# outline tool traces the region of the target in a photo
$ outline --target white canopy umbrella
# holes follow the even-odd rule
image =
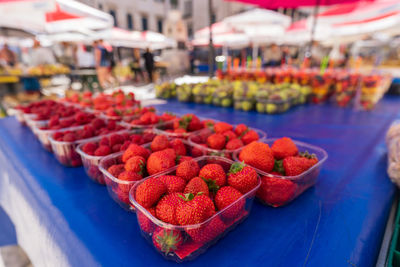
[[[97,32],[91,35],[91,39],[94,40],[104,39],[106,42],[113,46],[125,47],[138,48],[142,48],[142,38],[136,34],[133,34],[134,32],[115,27],[108,29]]]
[[[211,31],[212,29],[212,34],[215,35],[231,33],[235,32],[233,28],[223,21],[221,22],[219,22],[212,24]],[[209,38],[210,32],[209,27],[205,27],[195,32],[194,37],[194,39]]]
[[[0,3],[0,26],[28,30],[43,33],[52,33],[70,31],[76,31],[80,29],[89,29],[94,30],[112,27],[113,23],[113,19],[111,15],[88,6],[73,0],[2,0]]]
[[[150,48],[153,50],[169,48],[172,48],[177,46],[177,44],[175,40],[171,39],[160,33],[149,31],[140,32],[136,31],[132,31],[134,32],[131,32],[133,38],[141,40],[139,41],[141,42],[137,44],[142,48]]]
[[[241,33],[227,33],[223,34],[217,34],[213,35],[213,42],[214,46],[220,47],[241,48],[250,45],[250,41],[249,37],[245,34]],[[208,37],[204,37],[202,38],[198,38],[193,40],[192,43],[193,46],[208,46],[209,42],[209,38]]]

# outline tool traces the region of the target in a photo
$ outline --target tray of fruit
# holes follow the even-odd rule
[[[234,108],[239,110],[248,111],[253,110],[255,107],[256,100],[255,99],[256,94],[259,87],[259,84],[255,82],[245,82],[235,81],[233,84],[233,92]]]
[[[165,83],[155,85],[155,93],[157,98],[166,99],[168,99],[176,97],[176,90],[177,86],[174,82],[168,83],[170,82],[163,82]]]
[[[189,142],[200,149],[203,150],[206,155],[215,155],[232,159],[232,153],[236,150],[254,141],[262,140],[266,138],[266,133],[258,129],[248,127],[244,124],[235,125],[231,125],[225,122],[217,122],[212,128],[210,127],[195,133],[188,138]]]
[[[200,118],[193,114],[186,114],[179,118],[176,118],[172,120],[154,127],[154,130],[159,134],[167,135],[168,137],[179,138],[187,139],[189,136],[198,131],[208,127],[213,127],[217,121],[212,119]]]
[[[142,236],[166,259],[178,262],[193,260],[202,253],[206,252],[208,248],[241,223],[249,215],[256,192],[260,184],[260,179],[254,169],[243,164],[234,162],[224,158],[212,156],[205,156],[191,160],[190,169],[183,168],[179,165],[167,171],[140,181],[133,186],[129,194],[131,204],[135,207],[138,222]],[[176,179],[182,182],[177,187]]]
[[[160,115],[153,111],[148,111],[142,114],[136,119],[129,121],[122,121],[121,124],[128,128],[137,129],[152,128],[158,125],[161,125],[176,118],[176,115],[173,114],[168,112],[164,112],[164,113]]]
[[[192,88],[192,97],[194,102],[197,103],[212,104],[213,94],[218,87],[222,84],[221,81],[215,80],[208,80],[207,82],[194,84]]]
[[[124,151],[128,148],[130,144],[134,144],[141,145],[149,143],[153,140],[156,134],[152,129],[137,129],[133,130],[125,130],[110,134],[93,138],[77,146],[76,151],[81,157],[86,174],[95,182],[101,184],[105,184],[103,175],[99,169],[99,164],[101,159],[108,155],[122,151]]]
[[[52,151],[51,145],[49,140],[49,136],[59,130],[67,128],[81,126],[86,125],[96,118],[93,114],[82,111],[78,111],[75,115],[68,118],[60,118],[56,115],[50,118],[50,120],[36,122],[33,126],[32,130],[39,140],[45,149],[49,151]]]
[[[82,161],[80,155],[76,151],[76,147],[81,143],[88,141],[88,139],[98,136],[107,134],[127,129],[114,121],[107,121],[103,119],[97,118],[86,125],[82,126],[68,128],[59,130],[53,133],[48,137],[54,154],[58,161],[65,166],[72,167],[76,167],[81,165]]]
[[[103,173],[107,189],[112,199],[116,202],[123,208],[127,210],[134,210],[134,207],[129,204],[129,189],[137,182],[144,178],[167,170],[179,164],[182,169],[190,168],[191,159],[197,157],[204,155],[203,151],[192,146],[188,141],[181,139],[169,139],[165,136],[159,135],[149,144],[141,146],[132,143],[125,151],[117,153],[105,157],[100,161],[99,170]],[[176,186],[182,185],[182,181],[176,180]]]
[[[232,100],[233,98],[233,87],[231,84],[227,84],[225,83],[220,86],[214,91],[213,96],[212,102],[214,106],[228,107],[232,106],[233,102]]]
[[[193,97],[192,96],[192,87],[195,85],[193,84],[183,84],[179,86],[178,85],[176,92],[177,90],[177,97],[180,102],[192,102]]]
[[[281,113],[285,112],[290,109],[292,101],[286,92],[275,87],[270,88],[258,91],[257,96],[257,101],[256,108],[257,112],[262,113],[266,113],[270,114]]]
[[[326,151],[321,148],[284,137],[284,138],[267,139],[260,142],[254,142],[234,152],[234,160],[243,162],[256,169],[262,180],[261,185],[257,192],[257,198],[265,204],[275,207],[283,206],[289,203],[297,197],[307,189],[313,186],[316,182],[323,164],[328,157]]]

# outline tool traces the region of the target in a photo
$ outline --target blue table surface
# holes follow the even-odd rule
[[[329,157],[323,167],[317,184],[287,206],[280,208],[266,207],[255,201],[251,214],[245,221],[194,261],[184,264],[187,266],[374,266],[377,257],[395,190],[386,173],[386,149],[384,143],[384,135],[391,122],[398,117],[400,100],[394,97],[385,97],[372,112],[356,111],[349,108],[339,108],[330,104],[298,106],[281,115],[269,115],[236,111],[230,108],[222,108],[171,101],[166,105],[157,106],[158,110],[192,113],[233,123],[244,123],[265,130],[270,137],[287,136],[322,147],[328,152]],[[0,152],[8,157],[8,162],[0,162],[0,169],[13,167],[19,173],[12,178],[25,190],[26,197],[38,200],[33,202],[44,226],[52,227],[52,236],[66,252],[72,263],[75,257],[73,236],[85,246],[94,259],[103,266],[164,266],[177,264],[166,260],[155,251],[140,234],[135,214],[124,211],[109,197],[106,188],[93,183],[86,177],[83,168],[65,168],[58,163],[51,153],[45,151],[32,133],[13,118],[0,119]],[[57,219],[66,220],[69,229],[57,227]]]

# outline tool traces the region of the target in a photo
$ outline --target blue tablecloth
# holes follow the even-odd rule
[[[271,137],[288,136],[323,147],[330,155],[320,174],[319,180],[314,188],[310,189],[288,206],[281,208],[266,207],[256,201],[249,218],[193,262],[186,263],[185,266],[361,266],[374,266],[379,250],[395,189],[386,175],[386,149],[384,143],[384,135],[393,119],[397,118],[400,106],[399,99],[385,97],[373,112],[357,111],[335,107],[329,104],[297,107],[282,115],[264,115],[253,112],[248,113],[203,105],[187,104],[172,101],[165,105],[159,105],[158,109],[184,113],[188,112],[233,123],[245,123],[264,130]],[[35,263],[46,261],[58,261],[59,265],[88,266],[98,264],[105,266],[163,266],[176,264],[165,260],[141,237],[135,215],[122,210],[107,194],[106,188],[93,183],[86,177],[83,168],[63,168],[50,153],[46,152],[28,129],[22,126],[12,117],[0,121],[0,202],[16,225],[18,240]],[[33,230],[43,233],[28,241],[25,235],[34,235]],[[31,231],[21,233],[25,227]],[[34,221],[39,226],[32,226]]]

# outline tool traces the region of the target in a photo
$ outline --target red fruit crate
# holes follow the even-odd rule
[[[76,151],[81,157],[83,165],[85,169],[86,174],[95,182],[100,184],[105,185],[105,182],[103,174],[99,168],[100,160],[108,155],[100,156],[90,155],[84,152],[83,149],[84,146],[89,143],[93,143],[97,145],[101,142],[102,139],[117,134],[116,133],[111,133],[111,134],[95,137],[82,143],[77,146]],[[124,130],[117,133],[119,135],[123,136],[126,140],[125,136],[129,137],[129,139],[133,143],[135,143],[139,145],[146,144],[152,141],[156,134],[152,129],[137,129],[133,130]],[[140,135],[141,136],[145,135],[147,136],[145,140],[133,140],[131,139],[134,135],[136,136]],[[120,150],[118,151],[110,151],[110,154],[118,153]],[[123,146],[120,147],[123,149]],[[123,141],[126,142],[127,140]]]
[[[82,165],[82,161],[80,155],[76,151],[76,147],[80,144],[89,141],[96,136],[90,138],[82,139],[74,141],[58,141],[53,138],[54,135],[61,132],[82,130],[86,126],[79,126],[77,127],[73,127],[60,130],[55,132],[48,137],[51,145],[52,150],[55,156],[60,163],[65,166],[70,167],[77,167]],[[121,124],[117,123],[117,127],[122,129],[115,130],[112,132],[116,133],[120,131],[127,130]],[[98,135],[101,136],[103,135]]]
[[[124,152],[119,152],[111,155],[107,156],[100,160],[99,166],[99,170],[103,173],[105,182],[110,196],[116,202],[124,209],[133,211],[136,209],[129,203],[129,189],[139,181],[127,181],[119,179],[110,173],[108,170],[111,166],[116,165],[124,164],[122,160],[122,156]],[[179,139],[184,143],[186,150],[186,155],[195,158],[205,155],[202,151],[193,146],[187,141],[183,139]],[[142,146],[150,150],[150,143]],[[146,174],[143,178],[149,177]]]
[[[165,175],[175,175],[177,166],[167,171],[147,178],[136,183],[129,192],[129,197],[131,204],[135,207],[139,226],[143,237],[166,259],[178,262],[189,261],[194,259],[206,251],[211,246],[246,219],[250,212],[256,192],[262,182],[257,176],[257,185],[232,203],[216,213],[202,223],[182,226],[167,223],[160,220],[153,215],[136,201],[135,197],[138,186],[148,179],[157,179]],[[225,158],[214,156],[204,156],[195,159],[201,168],[207,164],[213,163],[221,165],[227,174],[231,166],[234,162]],[[160,243],[165,236],[174,243],[166,250]]]
[[[329,156],[324,149],[305,143],[293,140],[300,152],[308,152],[315,155],[318,159],[318,162],[306,171],[296,176],[281,176],[274,174],[268,173],[253,167],[261,177],[262,182],[259,190],[257,193],[257,198],[264,204],[274,207],[284,206],[292,201],[306,190],[314,185],[316,182],[323,164]],[[235,161],[241,162],[239,159],[239,155],[243,148],[241,148],[234,152],[233,157]],[[271,138],[260,142],[267,144],[271,147],[275,140],[280,138]]]
[[[211,135],[215,133],[212,129],[203,129],[189,136],[188,141],[194,146],[196,146],[204,151],[205,155],[218,156],[224,157],[229,159],[233,159],[233,154],[237,149],[230,150],[228,149],[220,149],[222,150],[213,149],[207,146],[207,138]],[[248,127],[249,130],[253,130],[257,133],[259,138],[258,141],[262,141],[263,139],[264,141],[268,134],[261,130],[254,128]],[[234,129],[238,125],[233,125]]]

